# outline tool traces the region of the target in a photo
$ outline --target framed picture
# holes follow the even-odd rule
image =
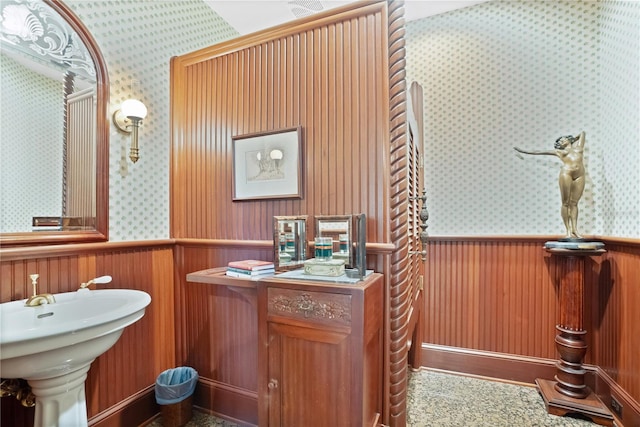
[[[285,198],[301,198],[301,178],[302,162],[300,127],[232,137],[233,151],[233,170],[234,178],[233,201],[262,199]]]

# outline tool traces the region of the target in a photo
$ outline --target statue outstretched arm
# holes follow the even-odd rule
[[[517,147],[513,147],[515,150],[523,154],[538,155],[552,155],[557,156],[557,152],[555,150],[543,151],[531,151],[523,150]]]

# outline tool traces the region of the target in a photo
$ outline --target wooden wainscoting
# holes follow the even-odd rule
[[[588,269],[586,274],[585,291],[586,306],[585,315],[589,321],[585,322],[588,332],[588,341],[591,364],[597,365],[600,371],[597,393],[606,396],[605,403],[610,406],[610,395],[615,396],[624,407],[621,419],[625,426],[640,426],[640,244],[637,240],[601,239],[606,242],[607,253]]]
[[[244,288],[242,293],[231,288],[201,283],[187,282],[186,274],[215,267],[225,267],[228,262],[243,259],[273,259],[273,241],[232,241],[178,240],[175,250],[176,272],[176,314],[180,320],[176,325],[178,360],[196,369],[202,379],[194,397],[194,404],[216,414],[220,414],[246,424],[257,425],[258,419],[257,387],[258,347],[257,290]]]
[[[543,247],[544,242],[555,237],[518,238],[514,237],[443,238],[431,237],[429,245],[425,293],[422,364],[428,367],[529,383],[538,377],[552,379],[555,372],[553,364],[557,358],[554,339],[558,308],[555,263]],[[608,252],[602,256],[588,259],[585,264],[585,325],[588,347],[585,363],[590,367],[589,384],[602,396],[605,404],[610,405],[610,395],[616,396],[625,408],[620,421],[627,425],[640,425],[640,325],[638,314],[640,303],[640,290],[637,279],[640,275],[640,242],[601,238],[605,243]]]
[[[387,10],[384,1],[370,4],[324,15],[318,19],[314,17],[239,38],[172,59],[171,101],[173,130],[171,227],[173,238],[271,240],[273,215],[341,215],[361,212],[376,220],[367,222],[367,241],[384,241],[389,232],[389,223],[382,220],[389,210],[389,96]],[[232,137],[300,126],[301,130],[301,198],[234,201],[233,146]],[[313,237],[314,225],[311,221],[308,232]]]
[[[377,271],[385,274],[385,354],[383,422],[393,426],[406,424],[406,373],[409,303],[407,288],[414,270],[408,270],[408,204],[406,98],[403,1],[362,1],[173,58],[171,64],[172,153],[171,158],[171,237],[178,239],[244,240],[263,241],[272,239],[272,217],[278,215],[339,215],[364,213],[367,217],[367,241],[393,247],[386,260],[375,260]],[[234,202],[233,137],[296,127],[301,129],[301,198],[258,198]],[[223,253],[210,257],[217,262],[223,262],[230,257]],[[193,299],[190,293],[207,292],[190,286],[184,296]],[[202,360],[204,370],[215,377],[212,365]],[[307,235],[314,236],[314,226],[311,222]]]
[[[85,384],[88,414],[91,426],[110,427],[127,427],[139,424],[155,415],[158,411],[152,387],[158,374],[164,370],[176,366],[174,328],[175,320],[173,254],[172,241],[140,242],[73,245],[6,249],[1,252],[0,273],[0,302],[27,298],[31,293],[29,274],[36,273],[40,274],[38,292],[60,293],[77,290],[80,284],[100,275],[110,275],[114,278],[110,284],[97,286],[101,288],[122,288],[143,290],[151,295],[152,300],[141,320],[126,328],[118,342],[109,350],[93,362]],[[33,408],[21,408],[3,397],[1,426],[31,427],[33,423]]]
[[[87,401],[91,426],[136,426],[158,413],[152,387],[159,372],[178,365],[194,366],[202,376],[194,402],[205,409],[255,426],[257,414],[255,367],[257,353],[253,346],[257,320],[251,306],[251,296],[185,282],[189,272],[226,264],[230,259],[251,258],[271,259],[271,241],[209,241],[178,240],[173,258],[172,241],[94,244],[5,249],[0,254],[0,301],[22,299],[30,294],[29,273],[40,273],[40,292],[73,292],[82,281],[107,273],[115,278],[108,287],[141,289],[150,293],[153,299],[143,319],[126,329],[118,343],[94,362],[87,380]],[[546,238],[430,238],[425,289],[422,366],[464,373],[531,383],[534,377],[552,377],[556,354],[553,344],[557,305],[552,264],[542,247]],[[608,405],[613,395],[625,406],[619,423],[627,426],[640,425],[640,359],[638,353],[640,334],[637,312],[640,302],[637,279],[640,275],[640,243],[604,238],[608,252],[587,266],[585,325],[588,332],[588,382]],[[2,399],[2,425],[25,427],[33,425],[33,410],[16,407],[11,399]],[[389,261],[389,249],[385,244],[368,244],[369,267],[381,271]],[[215,325],[222,318],[237,324],[230,332]],[[225,302],[214,306],[213,294]],[[224,343],[226,350],[213,345],[217,341]]]
[[[190,239],[177,239],[175,250],[176,315],[177,357],[178,362],[194,367],[199,373],[200,381],[194,397],[194,404],[206,411],[232,419],[244,425],[258,425],[258,326],[257,291],[253,289],[234,289],[227,287],[187,281],[186,274],[217,267],[225,267],[228,262],[243,259],[260,259],[269,260],[273,258],[273,241],[249,241]],[[380,271],[388,258],[389,247],[385,245],[368,244],[367,249],[368,268]]]

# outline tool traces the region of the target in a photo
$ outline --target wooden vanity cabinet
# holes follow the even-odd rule
[[[258,281],[259,333],[258,406],[260,426],[306,427],[379,426],[382,401],[382,364],[383,275],[374,273],[356,284],[337,284],[325,282],[277,278],[265,279]]]

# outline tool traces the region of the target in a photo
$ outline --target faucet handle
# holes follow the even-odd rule
[[[108,275],[104,275],[106,276],[101,276],[96,278],[92,280],[93,283],[100,284],[106,284],[111,282],[112,281],[112,277]]]
[[[32,281],[33,291],[33,292],[34,297],[37,293],[37,281],[39,277],[39,274],[31,274],[30,277]]]
[[[112,277],[108,275],[104,275],[106,276],[102,276],[89,280],[88,282],[84,283],[81,284],[80,289],[84,289],[89,287],[90,285],[95,284],[106,284],[111,282],[112,281]]]

